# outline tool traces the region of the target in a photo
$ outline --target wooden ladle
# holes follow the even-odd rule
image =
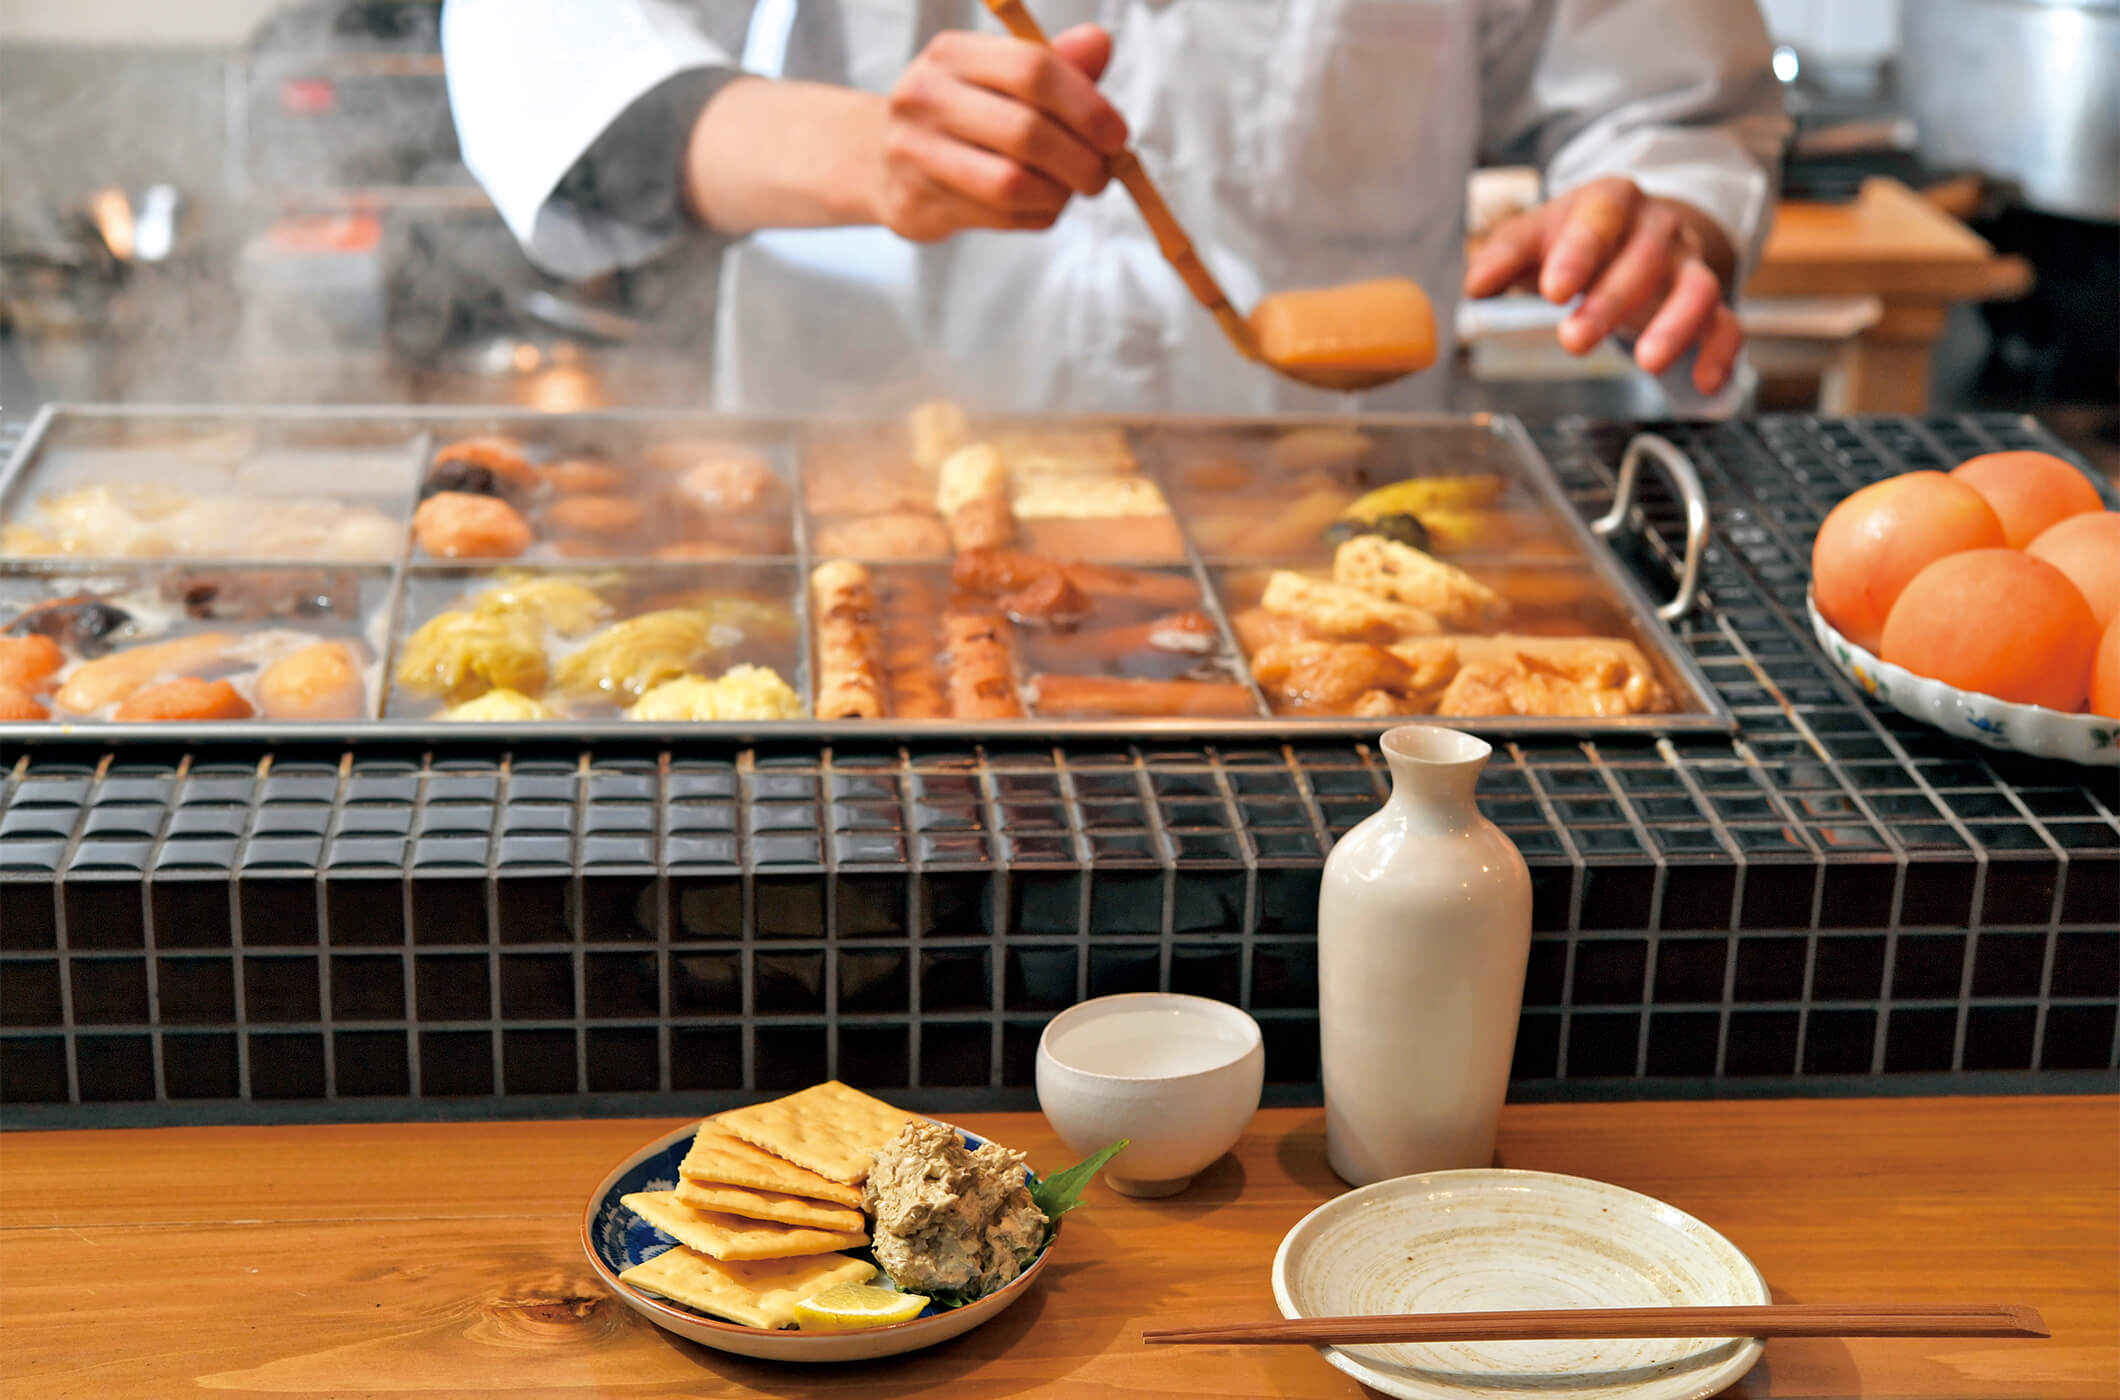
[[[1238,313],[1193,246],[1130,147],[1108,158],[1108,169],[1128,191],[1157,240],[1160,251],[1198,301],[1214,318],[1238,353],[1300,383],[1335,392],[1355,392],[1380,386],[1427,367],[1434,360],[1434,329],[1424,294],[1404,278],[1337,288],[1268,295],[1248,318]],[[1365,344],[1359,332],[1295,358],[1270,353],[1280,325],[1307,318],[1324,301],[1358,303],[1373,298],[1390,309],[1405,342],[1414,347],[1410,354]],[[984,0],[988,8],[1016,38],[1049,48],[1048,37],[1020,0]]]

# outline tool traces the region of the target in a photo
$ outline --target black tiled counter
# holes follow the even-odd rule
[[[0,1099],[7,1124],[673,1110],[836,1076],[931,1106],[1027,1104],[1038,1031],[1054,1011],[1088,995],[1170,987],[1249,1006],[1265,1028],[1271,1096],[1300,1102],[1317,1095],[1315,909],[1324,850],[1379,803],[1386,775],[1367,745],[1121,747],[419,750],[159,752],[58,747],[5,754],[0,803]],[[1682,637],[1738,718],[1737,737],[1500,746],[1479,791],[1532,865],[1536,930],[1515,1069],[1518,1096],[2110,1087],[2120,989],[2120,771],[2033,762],[1963,744],[1870,704],[1824,667],[1802,619],[1809,539],[1825,509],[1857,484],[1911,466],[1947,466],[1982,449],[2054,444],[2022,418],[1833,421],[1775,416],[1737,425],[1663,428],[1693,456],[1714,495],[1719,544]],[[1580,509],[1599,512],[1628,429],[1574,422],[1538,434]],[[1648,518],[1675,535],[1676,507],[1652,493]],[[1669,578],[1660,536],[1638,563]]]

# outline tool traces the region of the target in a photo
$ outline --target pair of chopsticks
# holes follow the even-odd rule
[[[1150,1344],[1340,1345],[1472,1341],[1606,1339],[1848,1337],[1992,1337],[2047,1338],[2050,1334],[2038,1311],[2028,1306],[2000,1304],[1827,1304],[1538,1310],[1499,1312],[1307,1318],[1145,1331],[1141,1340]]]

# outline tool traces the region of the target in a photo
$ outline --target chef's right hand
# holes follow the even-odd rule
[[[911,241],[934,242],[967,229],[1044,229],[1053,224],[1070,196],[1098,194],[1107,182],[1106,158],[1122,149],[1128,138],[1125,121],[1094,86],[1111,55],[1111,37],[1097,25],[1082,25],[1055,36],[1050,50],[1010,37],[950,30],[936,35],[906,69],[888,97],[872,200],[876,221]]]

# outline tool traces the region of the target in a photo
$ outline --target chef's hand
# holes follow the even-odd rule
[[[1127,124],[1094,85],[1111,55],[1111,37],[1096,25],[1081,25],[1053,37],[1051,51],[1011,37],[952,31],[936,35],[906,69],[889,94],[871,202],[877,222],[914,241],[933,242],[967,229],[1042,229],[1051,226],[1071,195],[1100,193],[1108,180],[1105,161],[1127,143]]]
[[[1612,175],[1592,181],[1503,222],[1485,240],[1470,262],[1465,287],[1468,296],[1485,297],[1519,286],[1559,305],[1581,295],[1582,301],[1558,329],[1559,342],[1573,355],[1586,354],[1615,330],[1636,335],[1634,357],[1644,370],[1659,375],[1697,346],[1693,378],[1698,391],[1712,395],[1727,381],[1742,343],[1740,327],[1723,294],[1735,270],[1735,252],[1715,220],[1683,201],[1645,195],[1631,179]]]

